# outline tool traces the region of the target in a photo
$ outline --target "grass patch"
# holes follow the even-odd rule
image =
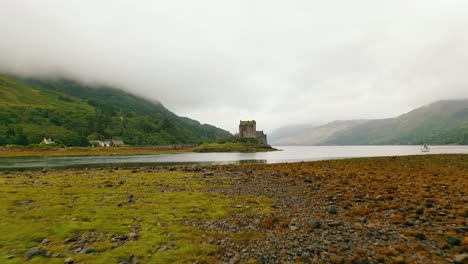
[[[266,146],[260,143],[244,142],[236,142],[234,143],[228,142],[220,144],[216,143],[209,143],[203,144],[193,149],[194,152],[258,152],[275,151],[278,150],[269,146]]]
[[[197,221],[210,221],[223,218],[240,211],[232,205],[242,203],[247,204],[254,198],[245,196],[230,196],[205,191],[205,179],[194,174],[174,172],[167,173],[145,172],[135,172],[131,170],[120,170],[112,172],[103,170],[72,170],[46,173],[36,172],[16,172],[0,177],[0,251],[0,263],[21,263],[25,260],[23,256],[31,247],[40,246],[42,253],[31,258],[29,263],[62,263],[67,256],[84,263],[116,263],[124,260],[135,259],[142,263],[193,262],[214,261],[218,247],[202,243],[220,234],[203,232],[192,224]],[[266,199],[255,197],[255,208],[240,212],[244,214],[262,214],[267,207]],[[256,234],[236,234],[236,240],[244,240],[256,236]],[[84,254],[83,250],[91,251]]]

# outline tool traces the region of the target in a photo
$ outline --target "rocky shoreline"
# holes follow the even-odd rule
[[[88,201],[90,213],[86,218],[72,217],[72,224],[91,226],[63,240],[54,237],[54,229],[48,236],[35,238],[38,244],[27,242],[34,247],[21,249],[15,248],[16,242],[0,240],[2,244],[10,247],[0,259],[14,263],[21,255],[38,258],[48,263],[51,259],[58,263],[86,263],[100,260],[105,256],[114,257],[114,251],[134,246],[141,250],[117,259],[119,263],[185,262],[198,263],[468,263],[468,155],[421,155],[337,160],[283,164],[268,164],[191,166],[115,169],[86,169],[59,171],[25,172],[3,172],[0,183],[3,192],[15,197],[24,188],[35,187],[51,196],[56,191],[63,200],[62,205],[73,214],[73,207]],[[12,216],[42,207],[38,201],[44,197],[25,198],[21,195],[21,200],[4,196],[2,200]],[[100,218],[98,208],[109,208],[109,213],[120,211],[120,218],[108,218],[108,225],[128,225],[128,229],[106,231],[107,226],[92,226]],[[62,188],[72,188],[76,185],[91,187],[95,193],[62,192]],[[188,245],[200,247],[189,254],[183,250]],[[188,237],[177,239],[178,228],[182,228]],[[37,218],[52,222],[57,216],[48,215]],[[1,220],[8,230],[17,229]],[[154,236],[161,236],[160,242],[154,242]],[[91,203],[86,196],[95,197]],[[115,198],[120,202],[113,206]],[[167,208],[169,213],[162,217]]]
[[[226,188],[215,188],[210,190],[228,195],[263,195],[273,199],[271,214],[264,216],[249,216],[233,215],[229,218],[212,222],[195,222],[194,225],[205,230],[214,230],[218,232],[247,231],[260,233],[259,238],[242,243],[224,238],[210,242],[223,248],[218,258],[225,263],[245,263],[251,261],[266,263],[450,263],[467,263],[468,237],[468,155],[439,155],[435,156],[422,156],[357,159],[273,165],[222,166],[206,168],[217,172],[212,176],[228,174],[230,186]]]

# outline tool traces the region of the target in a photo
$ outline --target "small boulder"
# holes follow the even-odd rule
[[[132,232],[128,234],[128,240],[130,241],[134,241],[138,240],[138,234],[136,232]]]
[[[459,254],[454,256],[454,263],[459,264],[464,264],[468,262],[468,254],[466,253],[462,253],[464,254]]]
[[[85,248],[83,249],[77,253],[83,255],[85,254],[88,254],[93,252],[93,250],[89,248]]]
[[[419,232],[415,234],[415,238],[419,239],[420,240],[425,240],[426,238],[425,234],[420,232]]]
[[[41,250],[40,247],[34,247],[30,248],[24,255],[24,258],[28,260],[29,259],[35,256],[40,254]]]
[[[461,246],[461,241],[458,237],[452,236],[451,236],[447,238],[447,243],[452,246]]]
[[[69,257],[65,259],[64,263],[67,264],[72,264],[76,262],[70,257]]]
[[[297,231],[299,228],[300,227],[295,224],[290,224],[292,225],[289,225],[290,230],[295,231]]]
[[[309,222],[309,226],[315,229],[317,229],[321,228],[322,225],[320,221],[315,219],[311,219]]]
[[[130,194],[127,199],[127,202],[130,203],[134,203],[135,202],[134,197],[134,195],[132,194]]]
[[[327,212],[331,214],[337,214],[337,209],[335,205],[331,205],[327,207]]]

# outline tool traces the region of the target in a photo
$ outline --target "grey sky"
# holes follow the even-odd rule
[[[224,128],[234,132],[240,119],[256,119],[258,128],[268,132],[283,125],[342,119],[392,117],[435,100],[468,97],[468,1],[464,0],[355,0],[301,1],[211,0],[185,1],[61,0],[0,0],[0,70],[26,75],[43,76],[63,75],[87,81],[105,82],[161,102],[175,113]]]

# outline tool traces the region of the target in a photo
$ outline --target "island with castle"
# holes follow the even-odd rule
[[[262,131],[257,131],[256,124],[256,120],[242,121],[241,119],[239,126],[239,131],[233,136],[229,138],[219,138],[216,143],[208,143],[202,144],[198,147],[194,149],[194,152],[257,152],[276,151],[277,149],[273,148],[268,144],[267,139],[267,135]]]

